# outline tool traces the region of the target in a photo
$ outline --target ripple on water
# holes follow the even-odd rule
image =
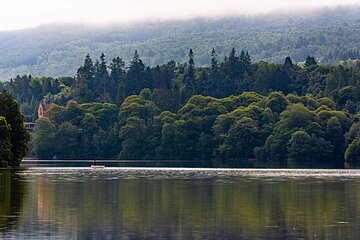
[[[18,172],[19,175],[36,177],[37,176],[45,176],[50,178],[54,181],[77,181],[77,182],[102,179],[111,181],[112,180],[142,178],[156,179],[160,178],[183,179],[191,179],[212,178],[221,177],[222,179],[233,178],[235,177],[253,180],[259,179],[270,182],[276,180],[274,181],[311,178],[319,180],[338,180],[360,179],[360,170],[345,170],[313,169],[218,169],[196,168],[108,168],[95,170],[90,168],[30,168]]]

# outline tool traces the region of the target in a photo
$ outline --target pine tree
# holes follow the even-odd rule
[[[84,65],[79,68],[77,72],[77,74],[75,78],[75,97],[78,102],[89,102],[94,101],[94,94],[93,89],[95,88],[94,85],[94,65],[92,60],[89,54],[87,54],[84,61]]]
[[[132,60],[130,63],[129,70],[128,72],[127,72],[125,84],[125,89],[126,95],[138,94],[146,85],[146,77],[147,75],[145,71],[145,66],[140,58],[137,50],[136,49]]]
[[[173,88],[173,80],[175,77],[177,73],[178,67],[177,69],[176,62],[172,60],[173,61],[170,61],[166,64],[162,66],[161,67],[164,77],[164,79],[165,85],[167,89]]]
[[[219,68],[217,57],[217,54],[214,48],[212,49],[211,58],[211,70],[214,70]]]
[[[222,80],[222,76],[220,67],[218,63],[217,56],[215,49],[212,50],[211,59],[211,67],[208,81],[209,81],[207,94],[211,96],[217,97],[221,97],[222,96],[221,91],[220,84]]]
[[[253,73],[252,62],[251,57],[248,51],[247,51],[245,55],[244,61],[243,63],[245,72],[250,75],[254,74]]]
[[[312,57],[308,56],[305,62],[305,67],[308,67],[317,65],[317,63],[314,57]]]
[[[153,79],[152,80],[154,89],[155,88],[164,88],[166,87],[165,80],[163,77],[162,71],[159,65],[158,65],[153,69],[151,74]]]
[[[184,85],[181,92],[181,96],[182,102],[184,102],[188,99],[194,94],[196,90],[195,75],[195,71],[194,56],[193,51],[194,50],[190,49],[188,57],[189,57],[188,65],[187,66],[187,70],[184,77],[184,82],[183,80]]]
[[[82,66],[83,68],[84,73],[84,77],[89,81],[91,81],[93,79],[94,75],[94,65],[91,57],[90,54],[87,54],[84,61],[84,65]]]
[[[226,75],[230,77],[232,79],[238,78],[240,75],[240,69],[241,71],[239,58],[236,54],[236,52],[235,48],[232,48],[228,58],[225,58],[224,63],[224,67],[225,67],[224,71]]]
[[[293,68],[294,66],[292,61],[290,57],[286,57],[285,62],[283,66],[285,69]]]
[[[189,78],[194,79],[195,77],[195,73],[194,56],[193,51],[194,50],[190,49],[188,57],[189,57],[188,66],[187,74]]]
[[[244,51],[245,50],[242,50],[240,55],[239,58],[239,69],[240,77],[242,77],[245,72],[245,65],[246,59],[246,55]]]
[[[107,70],[107,68],[105,56],[103,52],[100,57],[100,63],[98,60],[95,66],[95,81],[94,79],[95,85],[93,91],[99,93],[95,95],[100,95],[100,100],[103,102],[110,102],[111,98],[109,92],[110,87],[109,74]]]
[[[87,82],[85,76],[84,70],[83,67],[80,67],[77,72],[75,79],[75,83],[74,90],[75,100],[78,102],[83,102],[85,98],[86,93],[88,90]]]
[[[110,76],[111,82],[109,90],[110,90],[110,95],[113,102],[115,101],[119,106],[124,100],[126,96],[125,93],[125,81],[124,83],[125,77],[125,63],[121,58],[117,57],[118,58],[114,58],[110,64],[109,68],[111,72],[110,71]]]

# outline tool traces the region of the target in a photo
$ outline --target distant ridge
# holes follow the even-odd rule
[[[286,13],[276,12],[264,15],[220,18],[199,18],[183,21],[177,20],[120,25],[95,26],[78,24],[55,24],[45,25],[35,28],[13,31],[0,32],[0,80],[8,80],[17,75],[30,74],[38,76],[74,76],[76,72],[76,66],[80,66],[85,56],[88,52],[96,59],[103,51],[109,60],[118,55],[128,62],[132,58],[135,48],[139,51],[140,57],[146,64],[153,65],[161,64],[170,59],[182,62],[186,60],[189,47],[194,49],[196,65],[209,64],[211,48],[215,47],[220,57],[228,53],[232,47],[249,50],[255,61],[260,59],[273,62],[283,62],[286,56],[290,56],[294,61],[303,61],[307,55],[314,55],[320,63],[335,63],[341,60],[360,58],[360,9],[359,5],[331,8],[326,8],[297,13],[292,12]]]

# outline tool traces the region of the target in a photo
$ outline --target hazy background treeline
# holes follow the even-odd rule
[[[187,62],[183,64],[172,62],[151,68],[144,64],[136,51],[127,69],[122,59],[118,57],[107,63],[103,54],[95,62],[87,55],[75,78],[33,78],[29,76],[18,77],[11,81],[1,85],[19,101],[28,118],[35,117],[33,113],[41,101],[54,103],[44,118],[37,121],[31,144],[32,153],[41,158],[92,159],[96,158],[207,160],[246,160],[255,158],[271,165],[287,165],[327,163],[343,164],[345,159],[350,162],[359,161],[360,139],[360,126],[358,122],[360,79],[360,67],[356,61],[346,66],[318,65],[314,57],[307,57],[303,66],[295,65],[289,57],[281,64],[262,62],[252,63],[250,55],[245,50],[238,53],[233,48],[223,61],[219,61],[214,49],[211,54],[209,67],[196,67],[194,52],[190,49]]]
[[[234,17],[207,19],[201,18],[183,21],[148,22],[129,25],[110,25],[106,26],[76,25],[47,25],[32,29],[4,32],[0,32],[0,80],[8,80],[18,75],[31,74],[35,76],[73,76],[82,61],[83,56],[89,53],[98,56],[103,52],[111,59],[120,53],[125,61],[129,62],[132,58],[134,49],[138,49],[144,62],[150,66],[154,66],[165,63],[170,59],[181,62],[186,61],[189,48],[193,48],[197,55],[196,66],[202,66],[209,63],[210,54],[208,50],[214,46],[221,60],[232,47],[249,50],[255,61],[261,60],[279,63],[289,55],[296,63],[302,61],[309,55],[314,55],[319,63],[336,63],[341,60],[355,59],[359,58],[360,10],[358,6],[345,6],[336,8],[331,8],[309,11],[278,13],[245,17]]]

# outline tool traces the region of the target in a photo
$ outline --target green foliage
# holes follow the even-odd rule
[[[321,128],[319,124],[319,120],[316,114],[301,104],[294,104],[294,105],[287,107],[287,109],[281,113],[280,121],[277,124],[275,130],[286,135],[290,135],[292,131],[296,131],[302,129],[309,131],[311,133],[315,132]]]
[[[118,133],[118,128],[116,124],[118,111],[116,105],[108,103],[89,103],[79,104],[75,101],[71,101],[64,107],[53,104],[47,113],[48,118],[44,118],[37,120],[32,138],[32,145],[36,156],[42,159],[62,158],[69,159],[80,159],[113,158],[117,155],[120,148]]]
[[[165,88],[152,90],[145,87],[138,95],[128,96],[118,109],[115,104],[103,103],[85,103],[79,104],[72,100],[64,107],[54,104],[47,113],[52,124],[56,126],[55,144],[54,156],[64,158],[108,158],[117,157],[121,159],[173,159],[205,161],[224,159],[233,161],[246,160],[255,158],[274,166],[307,166],[317,164],[338,164],[344,161],[344,153],[346,148],[351,149],[349,145],[356,139],[360,132],[359,128],[355,123],[352,128],[353,116],[345,110],[335,110],[338,105],[329,97],[316,98],[309,94],[302,96],[295,94],[284,95],[280,92],[272,92],[266,96],[253,92],[247,92],[219,99],[211,96],[193,95],[177,112],[163,111],[158,105],[164,106],[157,97],[158,91]],[[36,143],[38,131],[36,127],[33,142],[35,149],[40,149],[42,144]],[[69,139],[66,149],[60,147],[65,145],[65,139]],[[51,147],[43,148],[50,151]],[[77,146],[82,146],[80,152]],[[48,144],[52,140],[46,140]]]
[[[331,158],[333,157],[331,149],[334,147],[322,138],[320,138],[315,135],[310,136],[307,132],[303,131],[295,131],[292,135],[288,143],[288,155],[290,166],[298,165],[303,166],[309,166],[326,161],[335,161]]]
[[[355,163],[359,162],[360,158],[360,139],[359,141],[360,133],[360,123],[358,122],[353,123],[353,124],[348,132],[345,137],[346,141],[346,144],[347,148],[345,152],[345,160],[348,162],[355,162]]]
[[[346,150],[345,155],[345,160],[348,162],[353,162],[358,163],[360,160],[360,141],[359,139],[354,139]]]
[[[6,157],[1,161],[6,161],[8,165],[12,167],[16,167],[20,165],[22,159],[26,154],[28,149],[27,144],[29,140],[29,134],[24,124],[24,118],[19,109],[17,102],[6,92],[2,92],[0,95],[0,116],[3,116],[2,125],[3,125],[2,130],[4,134],[1,145],[3,145],[4,149],[0,149],[0,151],[8,152],[8,148],[11,144],[11,159],[9,153],[5,153]],[[7,136],[10,132],[10,143]]]
[[[67,77],[57,78],[56,79],[47,77],[38,78],[34,78],[30,75],[24,75],[23,77],[18,76],[10,81],[2,84],[0,82],[0,89],[6,90],[18,103],[21,111],[27,121],[33,121],[37,118],[37,114],[36,110],[40,101],[49,102],[53,102],[64,105],[73,98],[73,93],[71,88],[74,83],[72,78]]]
[[[133,95],[133,96],[128,97],[121,106],[120,108],[119,117],[119,122],[120,126],[125,125],[128,118],[136,116],[146,121],[146,123],[147,123],[152,120],[155,115],[159,110],[152,100],[149,100],[140,96]]]
[[[332,157],[338,159],[342,159],[345,148],[345,140],[344,135],[345,133],[339,120],[337,117],[331,117],[328,121],[326,127],[325,134],[325,138],[332,144],[333,148],[333,150]],[[346,128],[344,129],[349,129],[347,128]]]
[[[147,145],[147,134],[145,122],[144,120],[138,117],[133,116],[128,118],[125,125],[121,127],[119,135],[122,140],[122,149],[120,153],[120,159],[133,159],[137,160],[142,159],[147,155],[146,149]]]
[[[258,158],[268,161],[272,161],[276,157],[279,162],[288,162],[288,166],[298,166],[311,165],[325,163],[339,163],[343,161],[343,155],[344,135],[350,126],[344,123],[344,130],[337,117],[332,117],[327,121],[321,121],[318,115],[300,103],[296,103],[287,107],[280,115],[280,119],[276,124],[271,135],[266,140],[264,146],[257,148],[255,152]],[[345,117],[341,112],[336,112],[332,114]],[[319,115],[324,115],[324,111],[323,113]]]
[[[47,118],[44,118],[37,120],[33,135],[32,136],[33,152],[41,159],[50,159],[54,157],[55,156],[56,140],[56,128],[54,124],[48,119]]]
[[[258,101],[259,97],[255,93],[266,95],[275,91],[284,94],[292,93],[290,102],[300,102],[312,110],[324,105],[331,109],[344,108],[354,114],[360,106],[358,106],[360,87],[358,79],[360,74],[360,68],[355,66],[350,69],[345,68],[341,65],[335,66],[313,65],[305,68],[292,64],[288,58],[283,65],[279,64],[269,63],[263,61],[252,64],[250,54],[242,50],[239,56],[234,47],[221,63],[217,60],[215,50],[212,51],[211,66],[195,67],[195,53],[190,50],[188,63],[183,64],[172,61],[152,68],[145,65],[136,51],[129,67],[125,71],[125,62],[119,57],[115,58],[107,65],[104,53],[94,64],[90,54],[86,55],[83,65],[79,68],[75,78],[35,78],[26,75],[0,85],[4,89],[14,95],[27,119],[36,120],[36,110],[40,101],[48,103],[55,103],[63,106],[72,100],[82,103],[95,102],[114,103],[120,106],[126,97],[139,93],[145,88],[149,88],[152,93],[151,97],[161,110],[170,110],[175,112],[189,99],[196,94],[221,98],[228,98],[239,97],[238,101]],[[282,101],[284,109],[286,104],[284,99],[279,99],[274,92],[270,97],[268,105],[276,105],[276,101]],[[271,109],[278,113],[284,110],[279,105],[280,109]],[[238,104],[234,106],[226,106],[231,112]],[[244,92],[250,96],[239,95]],[[245,92],[254,91],[254,94]],[[322,99],[318,102],[315,98]]]
[[[249,53],[242,50],[239,55],[234,47],[222,62],[218,62],[216,50],[212,49],[211,66],[195,67],[195,53],[190,49],[187,63],[183,64],[172,61],[152,68],[146,66],[136,51],[127,71],[124,62],[120,57],[114,58],[108,66],[103,53],[95,63],[88,54],[74,79],[64,78],[59,79],[23,77],[14,82],[3,84],[3,88],[11,90],[24,101],[23,108],[31,110],[31,106],[36,106],[37,99],[53,103],[46,113],[48,123],[37,122],[32,145],[37,156],[43,158],[76,158],[171,159],[210,161],[228,160],[233,161],[256,159],[275,166],[285,165],[292,166],[315,164],[320,163],[341,164],[344,160],[344,153],[359,136],[358,117],[353,115],[359,110],[360,68],[356,67],[347,68],[343,66],[317,65],[310,56],[305,66],[294,64],[290,58],[286,59],[284,64],[267,63],[263,61],[252,64]],[[42,135],[49,131],[49,136]],[[38,87],[26,89],[33,85]]]
[[[279,114],[283,112],[286,108],[288,106],[288,102],[283,94],[276,92],[272,92],[268,97],[268,98],[266,102],[266,107],[270,108],[274,113],[278,113]]]
[[[245,158],[253,158],[253,149],[258,146],[262,144],[261,138],[260,131],[259,127],[256,122],[250,118],[245,117],[238,121],[233,124],[229,130],[228,135],[226,138],[225,142],[227,142],[229,147],[227,151],[237,152],[235,153],[238,157]]]
[[[266,137],[269,135],[271,127],[274,123],[274,118],[273,113],[270,108],[265,109],[252,103],[247,106],[242,106],[227,114],[219,116],[216,120],[213,129],[219,147],[218,148],[219,157],[242,159],[254,158],[254,149],[263,145]]]
[[[158,115],[159,110],[152,100],[151,91],[148,89],[144,89],[139,96],[131,96],[127,98],[121,106],[118,118],[119,124],[119,135],[122,142],[121,147],[120,158],[125,159],[142,159],[147,157],[145,156],[154,156],[153,151],[155,150],[146,151],[148,146],[151,146],[150,134],[155,115]]]
[[[312,159],[313,159],[312,153],[313,155],[312,147],[311,136],[307,133],[303,131],[297,131],[292,134],[292,135],[289,141],[288,146],[288,151],[289,159],[292,161],[308,161]]]
[[[7,167],[10,162],[11,164],[12,156],[11,147],[12,147],[11,143],[10,132],[10,128],[8,124],[7,123],[5,118],[0,116],[0,167]]]
[[[79,154],[81,150],[78,145],[78,135],[79,133],[78,128],[71,123],[69,122],[63,122],[58,128],[56,132],[56,142],[57,148],[56,146],[55,154],[56,158],[65,159],[75,159],[79,158]]]

